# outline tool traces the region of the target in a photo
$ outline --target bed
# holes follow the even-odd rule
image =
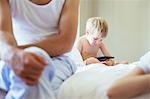
[[[123,64],[119,64],[115,66],[109,66],[109,67],[102,64],[91,64],[87,66],[86,67],[77,49],[73,49],[71,53],[69,53],[69,55],[75,62],[78,67],[77,72],[72,76],[65,81],[62,85],[60,89],[60,91],[58,95],[58,99],[108,99],[106,93],[108,89],[112,84],[114,81],[121,77],[125,75],[134,68],[137,66],[135,65],[139,62],[129,64],[127,65]],[[135,99],[150,99],[150,93],[147,93],[134,98]]]

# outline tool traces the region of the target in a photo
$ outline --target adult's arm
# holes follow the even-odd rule
[[[115,82],[110,88],[108,91],[107,96],[108,94],[109,99],[119,99],[123,98],[125,99],[132,98],[141,94],[144,93],[150,92],[150,74],[144,74],[144,71],[140,68],[135,68],[134,70],[129,73],[129,74]]]
[[[59,31],[58,35],[56,35],[50,36],[45,39],[30,45],[22,46],[20,47],[25,48],[31,46],[36,46],[41,48],[47,51],[50,56],[55,56],[60,55],[71,50],[72,47],[75,40],[76,35],[77,31],[78,17],[79,0],[65,0],[65,1],[61,14],[59,24]]]
[[[40,76],[43,70],[47,63],[43,58],[33,53],[25,52],[24,50],[17,48],[16,40],[15,39],[13,34],[12,25],[11,14],[9,6],[9,4],[8,0],[0,0],[0,59],[8,63],[14,71],[16,75],[20,76],[27,84],[32,85],[36,83],[37,83],[38,79]]]
[[[11,55],[9,54],[11,53],[5,53],[10,51],[7,51],[13,49],[12,45],[13,46],[16,46],[16,42],[14,38],[14,36],[12,30],[12,24],[10,12],[8,2],[7,0],[0,0],[0,58],[3,58],[4,60],[5,56],[8,56],[8,54]],[[4,49],[5,47],[5,51]]]

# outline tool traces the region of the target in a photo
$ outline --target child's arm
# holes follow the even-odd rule
[[[104,56],[112,56],[108,50],[103,42],[102,41],[100,46],[101,47],[99,47],[102,52]]]
[[[102,41],[100,46],[101,47],[99,47],[102,52],[104,56],[112,56],[108,50],[103,42]],[[109,66],[113,66],[115,63],[113,59],[110,59],[106,61],[105,64]]]
[[[150,90],[150,74],[148,74],[144,75],[144,71],[140,68],[135,68],[133,71],[126,76],[120,79],[113,84],[108,91],[107,95],[109,96],[109,99],[121,99],[122,97],[126,99],[127,98],[132,98],[143,93],[149,92]]]

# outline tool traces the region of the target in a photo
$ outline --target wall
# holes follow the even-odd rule
[[[150,1],[148,0],[147,1],[147,15],[148,13],[146,20],[147,18],[147,26],[148,30],[147,35],[147,40],[148,40],[146,44],[146,49],[150,50]]]
[[[109,25],[109,32],[107,37],[104,42],[105,42],[107,46],[110,51],[118,60],[122,60],[127,59],[125,60],[130,60],[130,62],[138,60],[141,55],[142,55],[149,50],[150,50],[150,45],[149,47],[150,42],[149,37],[150,39],[150,18],[150,1],[148,0],[81,0],[81,6],[80,4],[81,9],[80,16],[80,32],[83,33],[85,28],[85,23],[88,18],[92,16],[99,16],[104,17],[107,21]]]
[[[95,3],[94,5],[94,0],[80,0],[80,33],[81,35],[85,33],[85,28],[86,22],[88,18],[93,16],[94,14],[93,10],[94,11],[93,7],[94,9]]]

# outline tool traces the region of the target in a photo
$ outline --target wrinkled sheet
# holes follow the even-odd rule
[[[61,87],[58,97],[58,99],[108,99],[106,93],[108,89],[112,84],[115,81],[119,78],[125,75],[134,68],[135,68],[136,65],[135,64],[131,64],[125,65],[126,64],[121,64],[114,66],[108,66],[110,67],[100,64],[90,64],[92,65],[81,67],[79,67],[76,74],[75,74],[65,81]],[[146,94],[144,94],[134,98],[135,99],[150,99],[150,93]]]

